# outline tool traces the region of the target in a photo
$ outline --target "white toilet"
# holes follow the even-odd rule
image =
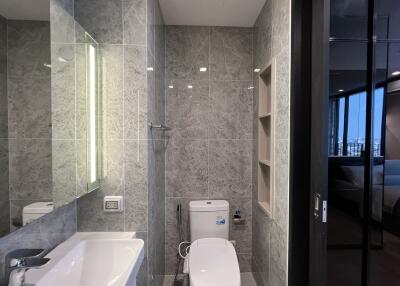
[[[212,200],[210,201],[194,201],[190,202],[190,229],[192,242],[188,256],[188,268],[191,286],[241,286],[240,275],[240,271],[236,252],[232,244],[229,240],[229,202],[222,200]]]

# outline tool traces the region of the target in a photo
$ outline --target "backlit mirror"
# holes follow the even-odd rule
[[[74,20],[74,7],[68,7],[66,1],[50,0],[32,0],[29,6],[21,0],[1,0],[0,5],[0,237],[23,226],[65,204],[99,187],[101,178],[101,92],[99,82],[101,72],[97,41]]]

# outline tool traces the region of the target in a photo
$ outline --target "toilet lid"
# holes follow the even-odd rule
[[[202,238],[204,239],[199,239],[191,244],[189,256],[189,269],[191,286],[240,286],[240,271],[235,250],[232,244],[227,240],[219,238]]]

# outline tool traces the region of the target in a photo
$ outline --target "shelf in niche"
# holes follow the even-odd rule
[[[271,166],[271,162],[269,160],[263,159],[259,159],[259,163],[269,167]]]
[[[269,203],[265,202],[258,202],[259,207],[265,212],[267,216],[272,217],[271,210],[271,205]]]
[[[271,113],[266,113],[268,114],[261,114],[259,115],[259,119],[271,118],[269,117],[271,117]]]
[[[272,188],[272,166],[267,165],[260,163],[258,167],[258,202],[263,211],[269,216],[271,215],[272,208],[271,207],[272,198],[271,194]]]
[[[271,158],[272,158],[271,154],[272,150],[271,144],[272,144],[271,138],[272,132],[271,120],[267,119],[266,119],[259,120],[258,129],[258,157],[259,161],[267,162],[271,162]],[[268,164],[269,167],[272,164]]]
[[[258,83],[258,126],[258,182],[258,204],[262,211],[272,218],[273,217],[274,187],[274,152],[274,119],[275,113],[274,105],[275,101],[276,83],[275,69],[276,63],[274,58],[264,71],[259,74]]]

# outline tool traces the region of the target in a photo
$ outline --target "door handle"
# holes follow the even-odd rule
[[[315,219],[319,219],[320,215],[321,197],[322,196],[318,193],[315,193],[314,196],[314,217]],[[322,222],[325,223],[327,222],[327,200],[323,200],[322,203]]]
[[[320,215],[319,213],[320,207],[320,203],[321,195],[318,193],[314,193],[314,218],[317,219],[318,219]]]

